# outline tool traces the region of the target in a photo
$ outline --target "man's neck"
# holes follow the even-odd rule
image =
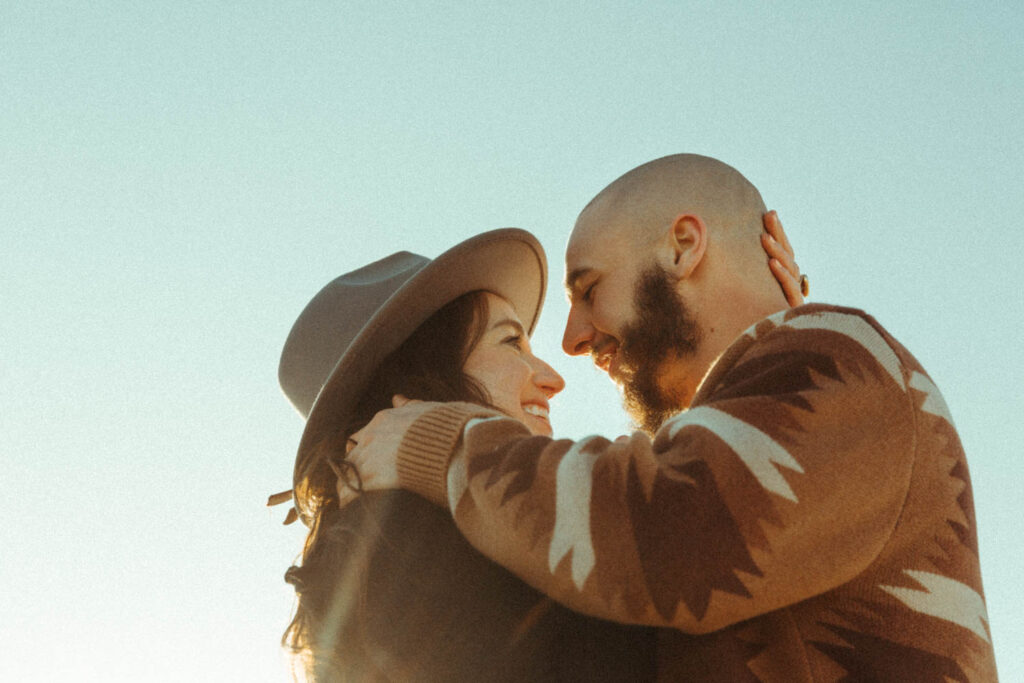
[[[666,365],[659,383],[663,391],[675,400],[680,409],[688,408],[701,382],[723,353],[749,328],[761,320],[788,307],[784,300],[780,303],[773,298],[767,297],[761,301],[747,301],[745,305],[738,305],[728,309],[728,314],[719,314],[713,323],[701,325],[701,337],[695,352]]]

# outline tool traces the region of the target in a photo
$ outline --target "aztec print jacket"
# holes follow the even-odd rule
[[[980,575],[973,501],[964,452],[942,396],[914,357],[869,316],[857,310],[814,304],[778,313],[754,325],[727,349],[706,376],[690,408],[665,422],[652,439],[640,433],[614,441],[594,436],[575,442],[530,435],[522,424],[474,405],[445,403],[420,418],[407,433],[398,457],[402,485],[451,510],[458,528],[475,547],[554,599],[579,612],[624,623],[659,626],[657,665],[659,680],[737,681],[995,681],[996,673]]]

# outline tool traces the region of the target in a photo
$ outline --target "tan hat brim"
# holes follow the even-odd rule
[[[547,267],[544,250],[533,235],[518,228],[504,228],[483,233],[458,244],[429,263],[399,288],[372,316],[335,365],[311,407],[297,453],[293,478],[296,507],[308,525],[307,479],[314,466],[313,447],[347,420],[380,363],[395,350],[427,319],[447,303],[470,291],[485,290],[504,298],[512,304],[531,335],[541,310],[546,289]]]

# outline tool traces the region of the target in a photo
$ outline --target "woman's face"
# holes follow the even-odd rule
[[[533,434],[550,436],[552,432],[550,421],[548,400],[564,388],[564,380],[553,368],[532,354],[528,338],[521,321],[510,303],[497,295],[487,293],[488,317],[482,336],[467,358],[463,368],[464,372],[486,389],[494,406],[510,416],[524,423]]]

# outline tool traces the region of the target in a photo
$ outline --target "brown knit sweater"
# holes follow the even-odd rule
[[[625,623],[660,626],[657,666],[660,680],[739,681],[995,681],[996,672],[980,576],[972,495],[964,452],[942,396],[917,361],[873,319],[858,310],[812,304],[771,316],[745,332],[712,367],[689,409],[666,421],[652,439],[640,433],[614,441],[594,436],[576,442],[531,436],[520,423],[468,404],[441,405],[414,424],[399,451],[402,485],[452,509],[458,528],[475,547],[546,594],[577,611]]]

